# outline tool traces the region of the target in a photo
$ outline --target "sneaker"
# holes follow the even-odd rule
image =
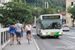
[[[20,41],[19,44],[21,45]]]
[[[19,43],[16,44],[19,45]]]
[[[10,46],[12,45],[11,43]]]

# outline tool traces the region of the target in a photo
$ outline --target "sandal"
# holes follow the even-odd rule
[[[31,37],[30,40],[32,40]]]

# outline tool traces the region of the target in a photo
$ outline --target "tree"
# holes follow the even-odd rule
[[[54,14],[55,12],[56,11],[52,8],[51,7],[47,8],[44,8],[44,6],[41,12],[41,14]]]
[[[34,19],[32,19],[33,17],[32,16],[32,12],[29,6],[26,6],[25,3],[19,2],[9,2],[7,3],[3,3],[4,6],[1,6],[0,9],[0,14],[1,14],[0,19],[0,23],[1,23],[6,26],[4,27],[7,27],[13,20],[16,24],[16,21],[19,20],[22,24],[24,19],[26,23]],[[27,20],[27,21],[26,22],[26,20]]]
[[[34,7],[36,8],[32,8],[32,16],[36,16],[38,18],[41,14],[40,13],[42,8],[38,7]]]
[[[57,13],[58,11],[59,9],[61,13],[62,11],[63,13],[63,8],[61,6],[57,6],[55,10],[56,10]]]
[[[31,8],[34,4],[35,6],[35,2],[37,7],[41,7],[41,9],[44,4],[45,6],[45,2],[48,2],[49,3],[49,7],[54,8],[58,7],[56,6],[61,6],[63,9],[64,12],[66,8],[66,0],[26,0],[27,4],[31,6]]]
[[[72,8],[69,6],[67,10],[69,10],[67,12],[72,14],[73,21],[73,25],[74,27],[74,23],[75,15],[75,6]]]

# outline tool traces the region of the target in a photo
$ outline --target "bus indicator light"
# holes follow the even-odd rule
[[[64,28],[64,27],[63,26],[63,28]]]
[[[63,32],[62,33],[63,35]]]
[[[43,33],[43,35],[46,35],[46,33]]]
[[[45,33],[48,34],[48,32]]]
[[[68,26],[68,28],[69,28],[69,27]]]
[[[42,36],[42,33],[41,34]]]

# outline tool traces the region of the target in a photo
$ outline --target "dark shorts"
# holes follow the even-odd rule
[[[31,34],[31,31],[28,31],[27,30],[26,35]]]
[[[21,30],[22,36],[23,38],[23,34]]]
[[[22,37],[23,33],[22,35],[22,32],[16,32],[16,37]]]

